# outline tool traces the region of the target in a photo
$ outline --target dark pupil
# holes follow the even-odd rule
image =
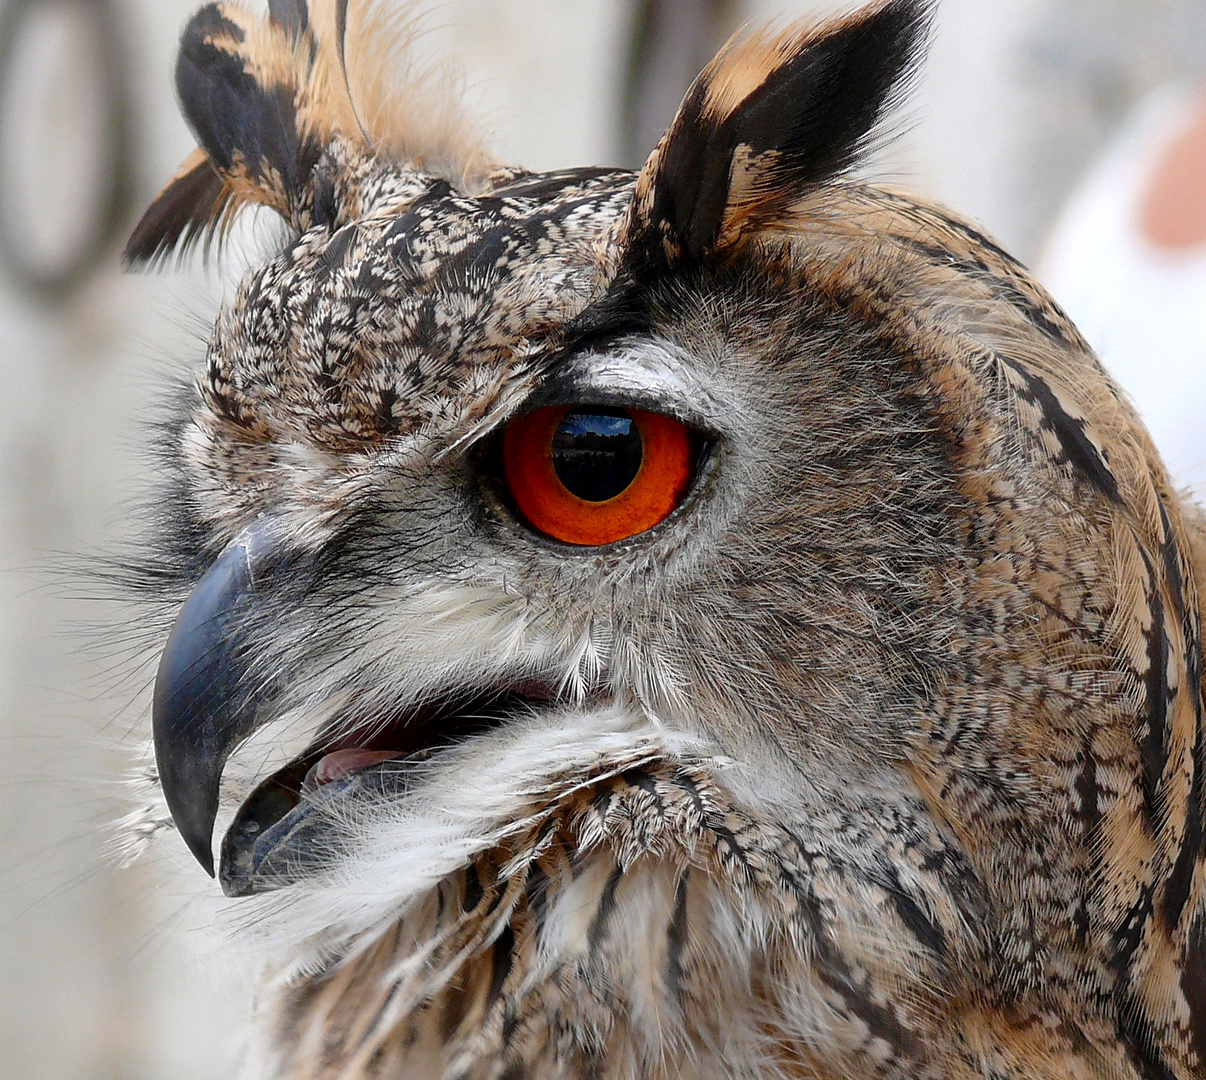
[[[569,492],[586,501],[601,502],[617,496],[629,487],[639,471],[643,450],[639,429],[627,412],[619,409],[591,408],[572,411],[564,417],[553,436],[552,445],[553,464],[558,477]]]

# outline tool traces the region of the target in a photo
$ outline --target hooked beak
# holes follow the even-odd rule
[[[168,808],[186,844],[210,876],[214,875],[212,835],[218,807],[220,782],[225,762],[237,745],[255,730],[258,695],[247,688],[248,637],[262,598],[257,595],[257,567],[262,567],[273,547],[267,526],[258,522],[243,531],[225,549],[193,589],[180,612],[171,631],[158,668],[153,697],[153,732],[157,766]]]

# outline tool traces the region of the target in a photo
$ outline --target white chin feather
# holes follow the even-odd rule
[[[246,959],[251,951],[276,978],[289,979],[375,941],[386,929],[404,919],[440,882],[504,840],[530,827],[533,815],[556,799],[600,778],[657,758],[714,758],[714,754],[700,738],[669,730],[626,706],[614,705],[595,711],[560,709],[513,721],[438,754],[422,766],[406,793],[389,799],[358,802],[340,821],[331,840],[339,854],[325,870],[282,889],[225,904],[218,917]]]

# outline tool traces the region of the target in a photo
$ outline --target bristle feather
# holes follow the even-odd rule
[[[344,52],[349,90],[365,135],[378,152],[393,159],[409,161],[422,171],[449,181],[457,188],[471,193],[480,190],[499,163],[483,148],[482,133],[463,111],[460,74],[449,64],[417,63],[414,42],[422,31],[413,6],[378,0],[361,0],[348,8]]]

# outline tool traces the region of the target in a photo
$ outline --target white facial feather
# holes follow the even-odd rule
[[[248,902],[230,912],[231,924],[244,942],[254,939],[270,964],[285,980],[324,957],[372,944],[383,930],[421,903],[437,884],[507,838],[527,830],[553,793],[564,797],[588,781],[664,757],[701,757],[710,753],[703,741],[657,727],[625,707],[614,705],[599,711],[555,710],[479,735],[436,755],[418,767],[414,783],[404,796],[351,810],[333,843],[340,854],[328,871]]]

